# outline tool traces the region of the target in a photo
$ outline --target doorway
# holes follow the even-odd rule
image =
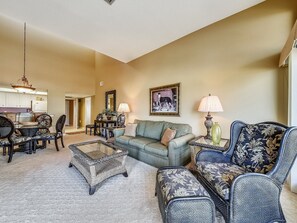
[[[66,99],[65,102],[65,110],[66,118],[65,125],[69,127],[74,127],[74,104],[75,104],[73,99]]]
[[[85,125],[88,124],[92,123],[91,116],[91,97],[81,98],[77,98],[69,97],[65,99],[65,108],[66,120],[65,124],[66,128],[65,129],[66,133],[77,133],[84,132],[85,128]]]

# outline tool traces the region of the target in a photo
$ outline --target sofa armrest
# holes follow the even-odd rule
[[[226,156],[226,154],[222,151],[215,150],[211,149],[202,149],[201,151],[196,154],[196,159],[195,157],[196,162],[202,161],[211,162],[218,162],[223,163],[230,162],[231,158],[230,156]]]
[[[178,138],[176,138],[170,141],[168,145],[168,148],[169,150],[178,148],[187,145],[185,144],[189,144],[187,143],[194,138],[195,138],[194,134],[190,134],[192,133],[188,134],[187,134]]]
[[[285,222],[284,219],[283,213],[281,209],[280,200],[281,186],[275,181],[268,176],[264,174],[256,173],[247,173],[237,177],[233,182],[230,189],[230,222],[248,222],[246,221],[252,222],[256,217],[258,222]]]
[[[124,135],[125,128],[115,128],[117,129],[113,129],[113,133],[115,138],[119,137],[120,136]]]
[[[168,151],[169,165],[171,166],[175,166],[184,165],[190,158],[190,147],[188,143],[191,140],[196,137],[192,134],[188,134],[181,137],[171,140],[168,145]]]

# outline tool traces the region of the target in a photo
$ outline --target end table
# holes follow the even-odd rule
[[[225,151],[228,148],[229,144],[229,140],[227,139],[222,138],[219,144],[215,145],[212,141],[213,140],[205,139],[204,136],[198,136],[189,142],[189,143],[191,150],[191,166],[194,167],[195,165],[195,158],[197,153],[201,150],[205,148],[208,149],[212,149],[221,151]]]

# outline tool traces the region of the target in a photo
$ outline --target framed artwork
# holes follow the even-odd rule
[[[162,115],[179,116],[179,93],[180,83],[176,83],[176,84],[169,85],[152,88],[150,88],[150,115]]]

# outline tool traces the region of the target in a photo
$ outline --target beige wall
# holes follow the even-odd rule
[[[124,101],[128,102],[132,111],[129,115],[130,122],[137,118],[141,119],[160,120],[191,124],[195,134],[205,134],[204,115],[196,111],[201,98],[209,93],[219,96],[224,109],[223,113],[213,114],[214,120],[221,123],[224,137],[228,137],[230,123],[237,119],[252,123],[268,120],[286,123],[287,119],[287,87],[285,70],[278,68],[279,55],[297,15],[297,0],[270,0],[196,32],[127,64],[122,63],[100,54],[96,54],[96,97],[94,113],[99,112],[104,108],[104,91],[117,89],[117,106]],[[180,97],[180,117],[156,116],[149,116],[149,88],[170,84],[181,82]],[[99,81],[104,81],[104,87],[99,86]]]
[[[95,86],[94,82],[95,78],[94,72],[95,64],[95,55],[94,51],[87,49],[55,37],[50,34],[42,32],[27,24],[27,49],[26,76],[34,87],[41,89],[48,90],[48,112],[55,115],[54,122],[60,115],[65,113],[65,93],[70,93],[95,95]],[[0,85],[7,86],[17,81],[23,73],[23,24],[0,16]]]
[[[297,2],[293,0],[270,0],[196,32],[129,63],[125,64],[90,50],[62,40],[51,35],[35,29],[27,23],[27,77],[36,88],[48,90],[48,104],[49,112],[55,115],[54,120],[65,111],[65,93],[72,93],[93,95],[96,89],[96,95],[92,112],[93,119],[104,107],[104,95],[105,91],[117,89],[117,106],[121,102],[128,102],[132,111],[129,115],[129,120],[133,122],[134,118],[157,120],[164,120],[191,124],[195,134],[204,134],[206,129],[203,125],[204,115],[196,111],[201,98],[209,93],[220,96],[225,112],[214,114],[214,121],[219,121],[223,128],[223,136],[228,137],[230,123],[236,119],[252,122],[271,120],[283,122],[287,122],[287,84],[286,70],[277,67],[280,52],[297,16]],[[19,79],[23,71],[23,24],[0,16],[0,85],[8,85]],[[181,82],[180,101],[180,117],[156,116],[149,116],[149,88],[170,84]],[[104,81],[104,86],[99,87],[99,81]]]

